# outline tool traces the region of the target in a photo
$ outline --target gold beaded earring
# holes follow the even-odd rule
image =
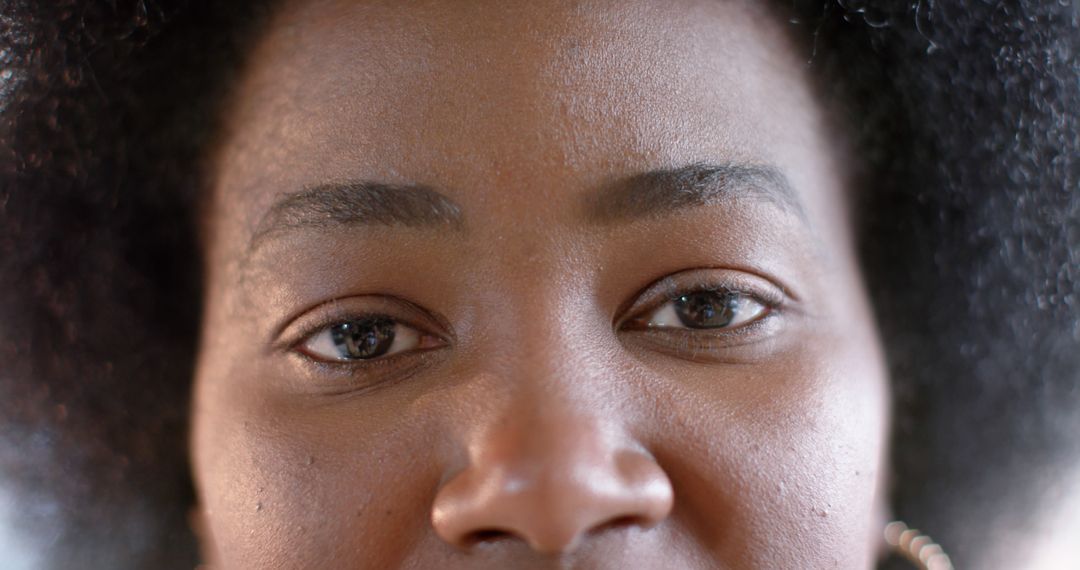
[[[954,570],[951,560],[941,547],[928,536],[921,534],[919,530],[909,528],[903,521],[893,521],[886,525],[884,535],[886,542],[895,553],[912,563],[921,570]]]

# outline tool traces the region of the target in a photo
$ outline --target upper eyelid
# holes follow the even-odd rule
[[[669,294],[672,298],[690,291],[706,291],[739,293],[753,298],[768,306],[777,306],[783,304],[787,295],[785,290],[769,282],[767,287],[744,286],[738,281],[743,280],[768,281],[756,276],[717,281],[703,280],[697,284],[679,285],[669,285]],[[674,279],[665,282],[672,283]]]
[[[723,293],[731,293],[741,295],[752,299],[767,307],[773,307],[782,304],[781,300],[763,298],[756,292],[741,288],[729,287],[722,286],[716,287],[706,286],[694,286],[675,289],[667,293],[665,299],[668,301],[675,301],[680,297],[689,293],[700,292]]]

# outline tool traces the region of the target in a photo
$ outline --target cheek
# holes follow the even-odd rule
[[[887,423],[886,380],[874,347],[848,347],[820,339],[808,343],[780,362],[760,366],[751,371],[730,371],[719,377],[699,373],[675,391],[656,395],[667,418],[662,432],[673,436],[655,446],[664,453],[658,457],[676,485],[676,518],[685,522],[714,552],[729,556],[732,567],[820,568],[825,567],[870,568],[877,534],[875,511]]]
[[[226,390],[217,392],[218,401],[199,406],[195,422],[195,468],[204,517],[216,549],[211,562],[222,568],[318,568],[350,567],[360,560],[372,568],[399,567],[426,528],[439,476],[430,441],[436,430],[421,414],[411,414],[409,405],[391,401],[372,405],[308,406],[275,402],[249,393],[230,393]]]

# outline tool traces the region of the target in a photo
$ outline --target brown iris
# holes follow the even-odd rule
[[[739,306],[740,297],[739,293],[727,292],[699,291],[679,296],[673,301],[676,314],[683,325],[689,328],[704,329],[726,327],[736,318]]]
[[[384,317],[372,317],[338,324],[330,328],[332,340],[342,358],[352,360],[375,358],[386,354],[393,344],[395,333],[395,321]]]

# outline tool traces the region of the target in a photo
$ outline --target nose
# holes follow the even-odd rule
[[[438,535],[447,543],[466,549],[480,542],[509,538],[525,541],[534,551],[547,554],[570,552],[590,533],[612,532],[632,527],[649,528],[666,519],[673,505],[673,488],[667,475],[647,452],[621,442],[619,437],[589,417],[547,417],[526,414],[501,422],[470,444],[471,464],[444,484],[435,497],[431,519]]]

